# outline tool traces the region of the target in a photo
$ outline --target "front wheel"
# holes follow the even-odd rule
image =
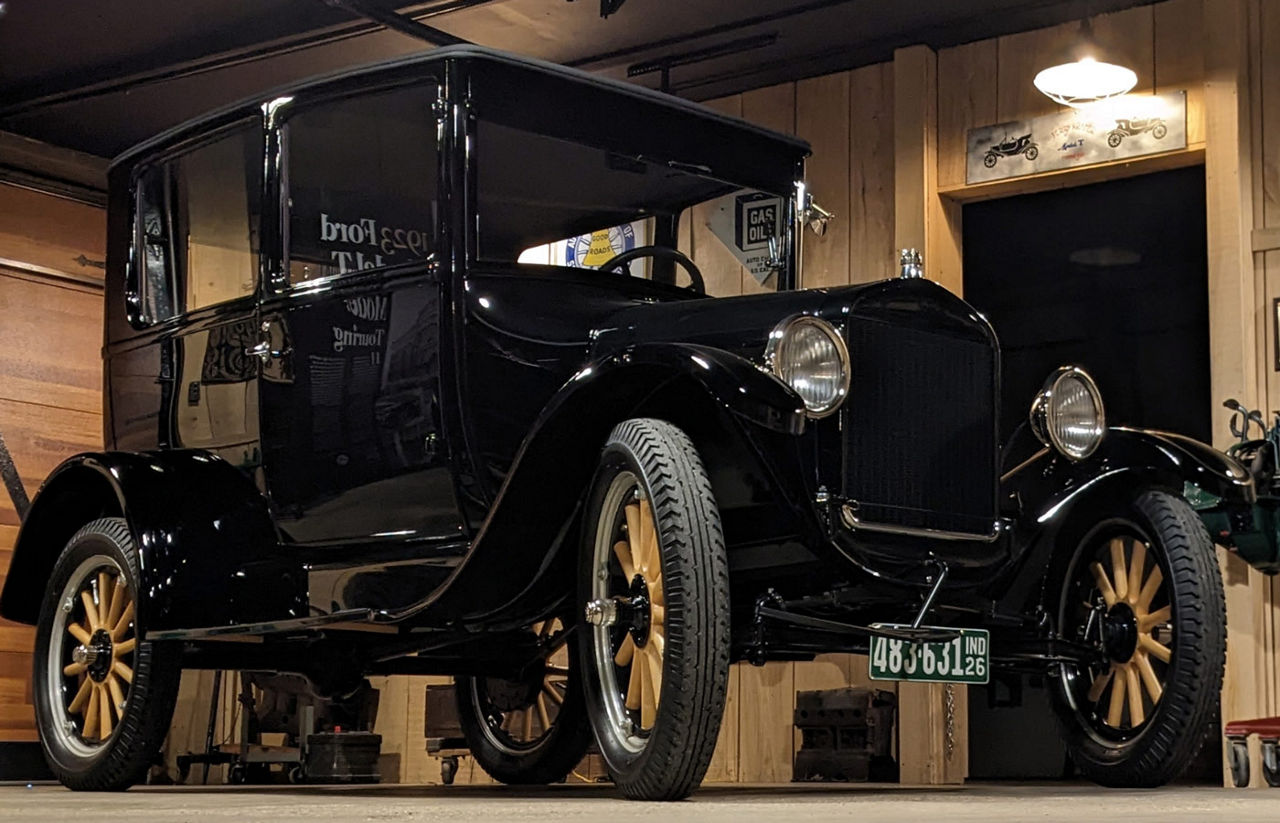
[[[1225,602],[1214,546],[1196,514],[1182,498],[1166,491],[1145,490],[1120,503],[1081,538],[1068,567],[1057,614],[1063,638],[1095,651],[1092,665],[1063,665],[1052,691],[1067,749],[1082,774],[1100,784],[1117,787],[1155,787],[1177,778],[1198,752],[1219,696],[1225,660]]]
[[[1027,148],[1024,154],[1028,161],[1032,161],[1036,160],[1039,154],[1038,147],[1032,146]]]
[[[632,419],[617,425],[607,441],[589,495],[583,530],[579,590],[589,629],[579,646],[588,709],[597,742],[615,783],[627,798],[670,801],[688,796],[701,782],[715,747],[726,698],[730,644],[728,568],[719,515],[707,473],[691,441],[679,428],[657,419]]]
[[[1114,132],[1109,133],[1107,137],[1107,143],[1110,148],[1118,148],[1123,139],[1123,135],[1121,133],[1112,131]]]
[[[1157,125],[1152,129],[1152,133],[1155,139],[1159,140],[1164,138],[1167,133],[1167,127],[1162,123]]]
[[[181,649],[171,644],[146,642],[136,607],[138,587],[138,559],[127,524],[120,518],[103,518],[87,524],[72,537],[55,564],[39,616],[34,657],[33,692],[40,738],[51,771],[70,789],[119,791],[141,780],[163,742],[171,720],[179,682]]]

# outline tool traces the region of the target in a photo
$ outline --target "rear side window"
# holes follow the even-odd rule
[[[145,325],[165,320],[180,314],[253,294],[256,288],[258,265],[259,202],[261,197],[262,131],[257,122],[201,146],[145,168],[139,177],[135,190],[135,269],[132,289],[137,310],[135,321]]]
[[[321,278],[427,259],[434,250],[433,229],[437,212],[437,128],[432,106],[437,96],[437,87],[431,82],[318,104],[300,111],[285,124],[288,219],[286,244],[290,284],[297,284]]]

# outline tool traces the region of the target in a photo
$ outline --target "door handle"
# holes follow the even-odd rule
[[[287,348],[280,350],[273,350],[269,341],[262,341],[254,345],[244,349],[244,353],[249,356],[257,356],[264,362],[274,358],[280,358],[291,354],[291,348]]]

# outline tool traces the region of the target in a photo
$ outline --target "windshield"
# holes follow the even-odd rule
[[[784,212],[782,196],[750,190],[702,175],[697,169],[672,167],[492,122],[482,122],[477,127],[478,251],[481,261],[597,269],[617,255],[645,245],[673,247],[690,257],[702,272],[709,295],[716,296],[776,288],[777,272],[770,264],[769,237],[782,234]],[[682,267],[643,255],[629,266],[629,275],[686,285],[691,281]]]

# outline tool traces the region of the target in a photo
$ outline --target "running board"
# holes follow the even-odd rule
[[[350,609],[319,616],[245,624],[187,629],[156,630],[146,632],[145,641],[212,639],[227,639],[239,636],[254,636],[321,629],[342,623],[374,625],[375,612],[370,609]],[[359,630],[359,626],[343,627]]]

